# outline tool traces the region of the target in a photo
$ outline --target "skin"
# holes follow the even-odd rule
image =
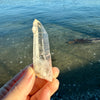
[[[50,100],[50,97],[57,91],[59,86],[59,82],[56,78],[58,77],[59,73],[59,69],[55,67],[52,68],[53,72],[53,81],[51,82],[47,81],[43,79],[41,79],[35,76],[35,73],[33,69],[33,65],[29,65],[20,72],[12,79],[5,84],[1,89],[0,87],[0,100]]]

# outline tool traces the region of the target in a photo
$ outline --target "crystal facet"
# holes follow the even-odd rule
[[[35,19],[33,23],[33,27],[32,30],[34,34],[33,45],[33,63],[35,72],[38,77],[45,79],[49,81],[52,81],[52,76],[53,78],[52,71],[52,65],[51,56],[50,52],[49,45],[48,35],[42,24],[36,19]]]

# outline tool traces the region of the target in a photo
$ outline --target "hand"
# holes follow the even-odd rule
[[[54,67],[52,68],[53,72],[53,81],[51,82],[49,82],[43,79],[41,79],[37,77],[35,77],[35,73],[33,69],[33,65],[31,65],[29,66],[24,69],[19,73],[11,80],[6,83],[1,89],[0,87],[0,100],[50,100],[50,98],[57,90],[59,86],[59,81],[56,79],[59,73],[59,72],[58,68]]]

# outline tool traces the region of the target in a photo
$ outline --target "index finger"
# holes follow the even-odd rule
[[[20,81],[20,79],[24,74],[25,73],[27,68],[29,67],[33,67],[32,63],[31,65],[27,66],[21,71],[16,75],[9,81],[2,87],[1,86],[0,93],[0,97],[6,95],[6,94],[15,84],[19,79]]]
[[[35,79],[35,81],[34,86],[31,91],[30,94],[31,95],[35,94],[35,93],[43,87],[48,81],[44,79],[42,79],[38,77]],[[53,78],[57,78],[59,74],[59,69],[57,67],[53,67],[52,69],[53,73]]]

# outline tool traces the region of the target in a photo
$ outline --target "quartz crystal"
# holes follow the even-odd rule
[[[48,35],[42,24],[36,19],[35,19],[33,23],[33,25],[32,29],[34,38],[33,41],[33,62],[34,68],[36,75],[40,78],[45,79],[49,81],[52,81],[53,76],[52,73],[53,75],[52,70],[52,65],[51,56],[50,52],[49,45]]]

